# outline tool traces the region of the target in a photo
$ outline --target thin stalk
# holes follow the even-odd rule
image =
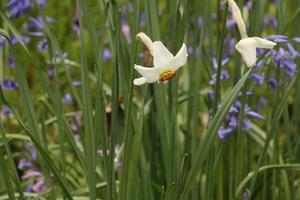
[[[214,91],[215,93],[214,97],[213,112],[213,116],[217,111],[219,102],[221,98],[221,75],[222,65],[223,53],[224,41],[226,34],[226,26],[228,11],[228,5],[226,2],[224,10],[224,15],[222,27],[221,33],[219,41],[218,54],[218,65],[217,70],[216,83]]]

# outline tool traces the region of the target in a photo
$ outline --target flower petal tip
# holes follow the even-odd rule
[[[142,85],[146,83],[146,79],[143,77],[139,77],[141,78],[137,78],[133,80],[133,84],[137,86],[138,86]]]

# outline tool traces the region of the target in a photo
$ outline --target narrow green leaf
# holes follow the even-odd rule
[[[203,163],[207,157],[210,148],[213,143],[213,141],[217,134],[216,134],[225,116],[233,103],[239,92],[244,85],[249,75],[253,70],[255,68],[251,68],[248,72],[244,74],[242,78],[240,80],[231,91],[227,93],[227,94],[224,98],[224,103],[223,103],[221,108],[217,111],[208,128],[204,134],[204,138],[202,140],[195,153],[195,162],[193,163],[192,164],[190,172],[188,174],[187,178],[182,195],[183,199],[185,199],[188,197],[189,191],[193,188],[193,184],[198,174],[201,169]]]

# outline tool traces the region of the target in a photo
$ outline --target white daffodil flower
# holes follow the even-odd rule
[[[236,49],[238,50],[242,57],[248,67],[251,67],[255,65],[257,60],[256,55],[256,48],[264,48],[268,49],[272,48],[277,44],[268,40],[258,37],[249,37],[239,41],[235,46]]]
[[[153,41],[144,33],[137,34],[137,38],[141,40],[145,45],[148,49],[153,57],[153,63],[154,67],[145,67],[138,65],[134,65],[134,67],[139,73],[142,77],[133,80],[134,85],[142,85],[146,83],[153,83],[157,81],[164,81],[168,80],[172,78],[176,75],[176,71],[182,66],[186,64],[187,60],[187,55],[188,57],[186,46],[184,43],[181,48],[175,56],[159,41]]]
[[[227,0],[228,4],[232,11],[233,17],[233,18],[237,25],[242,39],[237,43],[235,47],[242,57],[248,67],[253,67],[256,63],[257,60],[256,55],[256,48],[264,48],[269,49],[273,48],[276,44],[277,43],[258,37],[249,37],[247,36],[246,27],[241,14],[240,10],[234,0]]]

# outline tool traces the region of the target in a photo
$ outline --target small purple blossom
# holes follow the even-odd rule
[[[66,105],[72,105],[73,103],[73,99],[71,94],[70,93],[66,93],[63,98],[63,103]]]
[[[7,58],[8,60],[8,67],[11,68],[15,68],[15,63],[13,58],[10,54]]]
[[[28,18],[30,19],[30,23],[28,29],[29,27],[29,31],[35,31],[33,30],[43,31],[44,29],[44,21],[42,17],[40,16],[39,16],[35,18],[33,17]]]
[[[197,22],[198,28],[201,29],[202,29],[203,25],[203,18],[200,16],[199,15]]]
[[[16,90],[18,87],[17,88],[17,83],[13,80],[7,77],[3,77],[5,78],[3,79],[1,85],[3,90],[10,91]]]
[[[234,131],[233,128],[229,127],[230,128],[226,128],[222,126],[223,127],[220,127],[218,131],[218,135],[221,140],[223,140]]]
[[[265,74],[263,73],[261,74],[251,73],[250,77],[254,79],[256,82],[258,86],[259,86],[263,85],[265,78]]]
[[[80,36],[80,28],[79,21],[79,17],[76,15],[73,20],[73,27],[72,28],[74,32],[75,32],[78,37]]]
[[[33,167],[33,163],[32,162],[27,160],[28,159],[23,158],[19,160],[18,163],[18,169],[22,170],[27,169],[31,169]]]
[[[221,126],[218,131],[219,138],[222,140],[223,140],[231,134],[234,133],[237,129],[240,122],[239,121],[239,114],[242,107],[242,105],[240,101],[236,101],[230,108],[224,122]],[[245,116],[256,119],[262,120],[262,121],[266,119],[261,115],[258,113],[252,110],[251,110],[250,106],[246,104],[244,107],[245,115]],[[246,131],[249,130],[250,126],[251,126],[251,122],[249,118],[244,118],[242,122],[242,129]]]
[[[289,39],[287,36],[281,35],[270,35],[263,37],[270,40],[271,40],[277,43],[286,43],[290,40]]]
[[[291,46],[288,45],[288,50],[283,49],[285,48],[280,47],[278,51],[273,50],[271,52],[274,59],[275,66],[279,68],[282,68],[289,79],[291,79],[295,76],[296,72],[297,66],[295,62],[295,58],[299,56],[298,52]]]
[[[26,142],[25,141],[24,146],[25,150],[30,154],[30,158],[34,161],[38,160],[37,159],[37,151],[35,147],[30,145],[30,143]]]
[[[44,33],[42,32],[31,32],[27,34],[30,36],[33,37],[45,37]]]
[[[43,51],[47,50],[48,48],[48,43],[47,39],[44,39],[40,41],[39,42],[37,46],[38,50],[42,52]]]
[[[19,41],[15,35],[12,35],[11,38],[11,44],[15,45],[19,43]],[[22,36],[21,34],[21,39],[24,44],[28,44],[30,40],[31,39],[27,36]]]
[[[73,87],[77,87],[81,86],[81,81],[72,81],[72,85]]]
[[[10,114],[10,111],[8,107],[4,105],[3,104],[2,109],[1,113],[2,111],[2,115],[4,118],[8,118]]]
[[[44,192],[46,190],[45,185],[45,180],[43,179],[38,180],[34,185],[33,184],[32,190],[36,193],[40,194]]]
[[[102,53],[102,57],[104,61],[110,60],[112,57],[112,55],[109,49],[108,48],[104,48]]]
[[[34,177],[38,177],[42,176],[42,173],[38,171],[28,171],[27,173],[26,171],[26,175],[25,173],[21,178],[24,180],[29,179]]]
[[[47,73],[49,80],[52,80],[54,78],[55,74],[54,68],[53,67],[49,67],[47,71]]]
[[[45,8],[46,6],[46,0],[38,0],[37,3],[40,8]]]
[[[278,27],[278,23],[276,18],[274,16],[268,15],[270,16],[265,17],[263,23],[265,27],[270,26],[275,29],[276,28]]]
[[[20,15],[24,13],[33,6],[34,1],[32,0],[10,0],[6,5],[7,9],[10,11],[9,16],[12,17],[16,17],[16,18],[20,16]]]
[[[250,120],[243,120],[242,126],[243,130],[249,130],[249,129],[251,125],[251,124]]]

